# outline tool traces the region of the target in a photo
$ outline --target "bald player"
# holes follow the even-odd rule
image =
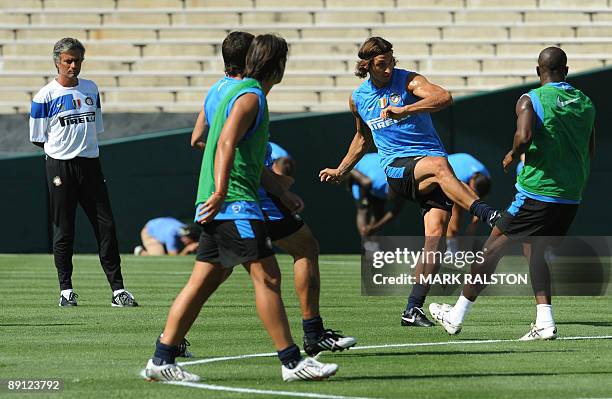
[[[536,321],[521,340],[547,340],[556,338],[557,331],[552,312],[550,274],[544,255],[546,247],[550,240],[544,240],[542,236],[562,236],[566,234],[576,214],[589,173],[591,159],[594,153],[594,132],[595,110],[593,103],[586,95],[565,81],[568,71],[566,54],[559,47],[548,47],[540,53],[536,70],[542,86],[521,96],[516,104],[517,126],[512,148],[503,159],[504,170],[508,171],[515,160],[525,153],[524,166],[517,178],[516,187],[517,191],[514,200],[497,222],[485,246],[484,263],[472,265],[471,274],[487,277],[494,271],[505,247],[514,240],[526,243],[532,284],[536,302]],[[485,285],[465,285],[455,306],[431,304],[429,310],[434,319],[452,335],[461,331],[463,321],[477,297]]]

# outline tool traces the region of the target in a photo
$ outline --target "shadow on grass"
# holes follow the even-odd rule
[[[583,325],[587,326],[606,327],[612,327],[612,322],[602,322],[582,321],[569,321],[565,322],[556,322],[557,325]]]
[[[570,350],[565,349],[561,350],[541,350],[537,351],[531,350],[515,350],[495,351],[491,350],[489,351],[485,350],[481,351],[428,351],[406,352],[397,353],[389,352],[361,353],[348,353],[340,355],[342,358],[347,357],[361,358],[362,357],[382,357],[405,356],[416,356],[414,355],[435,356],[472,355],[497,355],[520,354],[547,353],[559,353],[576,352],[576,350]]]
[[[408,374],[400,375],[360,376],[343,377],[335,376],[333,381],[353,381],[376,380],[413,380],[422,379],[431,380],[449,378],[479,378],[502,377],[531,377],[546,376],[579,375],[612,375],[612,371],[594,371],[590,372],[584,371],[586,372],[521,372],[517,373],[513,372],[507,373],[501,373],[497,372],[489,373],[473,373],[451,374],[421,375],[412,375]]]

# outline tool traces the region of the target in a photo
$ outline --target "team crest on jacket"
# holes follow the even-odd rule
[[[62,185],[62,181],[60,177],[59,176],[55,176],[52,181],[55,186],[58,187],[61,185]]]
[[[395,105],[399,104],[401,100],[401,96],[400,95],[396,93],[392,93],[389,97],[391,104]]]
[[[90,97],[86,97],[85,102],[87,105],[92,106],[93,106],[94,102],[92,98]]]

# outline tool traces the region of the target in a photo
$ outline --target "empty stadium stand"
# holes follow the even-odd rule
[[[377,1],[355,0],[231,0],[0,0],[0,113],[28,113],[32,95],[56,73],[51,58],[52,44],[61,37],[72,36],[82,40],[88,51],[81,76],[94,79],[100,86],[104,108],[111,111],[130,112],[197,112],[208,87],[223,74],[219,43],[231,30],[245,30],[255,33],[276,32],[286,38],[291,48],[284,81],[270,93],[270,110],[277,112],[328,111],[345,110],[349,94],[361,81],[353,75],[357,49],[367,36],[381,35],[393,43],[400,67],[419,71],[457,96],[489,90],[534,79],[537,53],[547,45],[559,45],[569,53],[571,71],[580,71],[609,65],[612,61],[612,0],[381,0]]]

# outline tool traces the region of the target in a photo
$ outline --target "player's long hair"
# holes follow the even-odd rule
[[[276,83],[281,82],[284,72],[288,50],[288,46],[284,38],[270,33],[256,36],[249,48],[246,58],[246,63],[245,76],[256,79],[260,82],[265,81],[272,81]]]
[[[393,47],[391,43],[380,37],[371,37],[365,41],[359,50],[358,54],[359,60],[356,64],[355,74],[357,77],[366,78],[369,71],[371,60],[375,57],[389,52],[393,52]],[[394,57],[394,62],[398,62],[397,61]]]

